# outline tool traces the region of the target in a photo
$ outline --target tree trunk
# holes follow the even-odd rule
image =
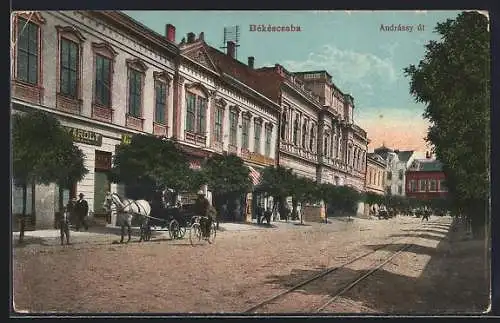
[[[20,224],[20,228],[19,243],[22,243],[24,239],[25,229],[26,220],[27,202],[27,185],[25,181],[24,181],[22,185],[22,201],[23,199],[22,214]]]
[[[305,203],[301,202],[301,211],[299,217],[300,215],[300,224],[302,225],[304,224],[303,219],[303,204]]]

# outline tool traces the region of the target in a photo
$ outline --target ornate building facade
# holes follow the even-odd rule
[[[375,193],[380,195],[384,195],[385,193],[386,166],[386,162],[380,155],[373,153],[368,153],[367,158],[366,183],[366,191]]]
[[[115,146],[134,133],[150,133],[170,135],[172,131],[173,83],[176,67],[175,62],[179,52],[178,46],[119,12],[67,11],[44,11],[40,12],[20,12],[12,15],[12,40],[11,53],[12,61],[11,94],[12,114],[35,109],[52,113],[72,133],[76,144],[85,153],[85,165],[90,172],[80,182],[64,194],[64,203],[78,192],[84,193],[92,213],[101,213],[105,191],[122,191],[123,187],[108,182],[106,174],[110,170]],[[48,186],[37,185],[31,189],[30,209],[37,228],[52,227],[58,202],[57,187],[53,184]],[[17,188],[13,184],[14,206],[13,214],[18,212]]]

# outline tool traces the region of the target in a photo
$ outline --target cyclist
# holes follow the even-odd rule
[[[196,214],[200,217],[200,226],[202,233],[205,238],[208,238],[210,233],[210,228],[212,224],[212,219],[211,215],[209,211],[211,206],[203,191],[201,189],[197,194],[197,199],[194,206]]]

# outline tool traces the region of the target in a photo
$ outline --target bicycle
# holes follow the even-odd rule
[[[191,220],[189,239],[192,246],[198,243],[201,243],[202,240],[206,240],[210,244],[214,243],[216,235],[217,230],[215,221],[212,221],[212,224],[210,226],[210,231],[208,237],[203,237],[203,233],[201,229],[201,225],[200,220],[203,218],[208,220],[208,217],[202,216],[194,216]]]

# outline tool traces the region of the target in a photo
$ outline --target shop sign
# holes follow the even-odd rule
[[[132,135],[124,134],[121,137],[121,143],[126,145],[130,144],[132,139]]]
[[[191,160],[189,163],[190,168],[194,170],[198,170],[201,169],[201,161],[199,160]]]
[[[72,135],[74,143],[75,142],[82,143],[97,146],[101,146],[102,144],[102,135],[98,133],[95,132],[82,129],[65,126],[63,127]]]

